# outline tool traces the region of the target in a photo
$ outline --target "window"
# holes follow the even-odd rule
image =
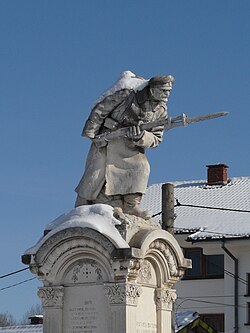
[[[248,301],[247,306],[247,321],[245,325],[250,325],[250,304]]]
[[[224,255],[204,255],[201,248],[184,248],[184,256],[187,258],[192,260],[192,269],[187,269],[184,276],[184,279],[193,279],[216,278],[224,278]]]
[[[219,332],[224,332],[224,315],[223,313],[221,314],[200,314],[200,318],[210,326]]]
[[[250,296],[250,273],[247,273],[247,279],[246,292],[246,296]]]
[[[220,275],[224,276],[224,256],[222,255],[206,255],[208,256],[203,256],[205,257],[206,269],[206,274],[209,275]]]

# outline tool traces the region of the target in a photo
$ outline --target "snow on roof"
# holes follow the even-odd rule
[[[26,325],[14,326],[0,327],[0,332],[5,333],[38,333],[36,332],[42,333],[43,331],[43,325],[41,324],[37,324],[39,325]]]
[[[176,216],[175,223],[175,233],[193,233],[189,237],[190,240],[214,239],[229,238],[241,238],[250,237],[250,213],[245,212],[227,211],[204,208],[199,208],[180,206],[176,206],[175,211]],[[174,188],[174,197],[183,205],[194,205],[208,207],[215,207],[236,210],[246,210],[250,212],[250,177],[236,177],[229,180],[228,185],[218,185],[208,186],[206,182],[202,180],[198,181],[191,181],[173,182]],[[142,207],[149,209],[155,214],[161,212],[161,188],[163,183],[150,185],[142,201]],[[153,219],[158,221],[162,218],[160,214]]]
[[[113,216],[113,207],[103,204],[96,204],[94,205],[90,205],[80,206],[68,212],[61,215],[46,226],[45,230],[49,231],[46,236],[42,237],[35,246],[25,251],[25,254],[35,254],[38,250],[45,242],[49,238],[60,231],[65,229],[74,227],[89,228],[93,229],[101,233],[109,238],[112,243],[118,248],[128,248],[129,246],[114,226],[122,223]]]

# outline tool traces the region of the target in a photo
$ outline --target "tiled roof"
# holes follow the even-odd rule
[[[42,324],[39,324],[35,325],[26,325],[14,326],[0,327],[0,332],[3,333],[39,333],[37,332],[42,333],[43,331],[43,326]]]
[[[173,182],[174,188],[174,196],[182,206],[175,207],[175,212],[176,216],[175,223],[175,233],[182,233],[187,232],[193,234],[189,237],[193,240],[225,238],[241,238],[250,237],[250,182],[250,177],[236,177],[229,180],[228,185],[218,185],[208,186],[205,181],[193,181]],[[142,207],[149,209],[155,214],[161,212],[161,188],[163,183],[150,185],[142,201]],[[208,207],[214,207],[228,209],[249,211],[245,212],[227,211],[203,208],[185,207],[185,205],[192,205]],[[161,214],[153,219],[157,221],[161,220]]]

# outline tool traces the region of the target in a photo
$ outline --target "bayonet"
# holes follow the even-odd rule
[[[173,128],[181,126],[186,126],[192,123],[203,121],[220,117],[228,115],[228,112],[216,112],[218,113],[213,113],[204,115],[200,115],[195,117],[190,118],[185,114],[183,113],[182,115],[174,117],[168,117],[168,119],[161,119],[154,121],[140,124],[139,126],[142,131],[145,130],[149,130],[155,128],[159,126],[164,126],[165,131],[168,131]],[[124,127],[113,131],[107,132],[101,134],[96,136],[93,140],[95,142],[109,141],[118,137],[126,136],[128,130],[130,126],[126,127]]]

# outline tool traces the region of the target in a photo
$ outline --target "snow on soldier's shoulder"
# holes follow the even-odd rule
[[[95,101],[94,106],[102,101],[107,97],[112,95],[117,92],[121,90],[132,90],[136,92],[141,90],[146,86],[148,85],[149,80],[145,79],[142,77],[138,76],[132,72],[128,70],[121,73],[121,74],[115,83],[108,89]]]

